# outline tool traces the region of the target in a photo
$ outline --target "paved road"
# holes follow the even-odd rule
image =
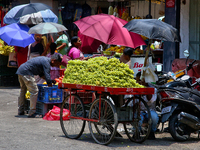
[[[73,140],[65,138],[63,133],[60,127],[59,121],[47,121],[40,118],[28,118],[25,116],[21,117],[17,116],[17,98],[19,95],[19,88],[6,88],[0,87],[0,146],[0,150],[52,150],[56,149],[59,150],[63,149],[70,150],[87,150],[92,149],[115,150],[113,149],[120,150],[120,149],[127,150],[137,149],[144,150],[200,150],[200,144],[199,139],[196,139],[197,135],[192,135],[192,137],[189,141],[180,143],[175,142],[172,138],[169,133],[156,134],[156,140],[147,140],[141,144],[130,142],[126,136],[122,131],[123,138],[115,138],[113,142],[107,146],[96,144],[90,135],[88,131],[87,126],[84,133],[79,140]],[[119,124],[119,128],[121,127]]]

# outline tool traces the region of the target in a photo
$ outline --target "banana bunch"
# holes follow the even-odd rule
[[[105,50],[106,51],[114,51],[118,53],[123,53],[123,51],[125,48],[125,46],[120,46],[122,47],[116,46],[111,46],[111,47]]]
[[[132,54],[137,55],[143,54],[143,50],[142,50],[139,48],[137,48],[134,52],[134,53]]]
[[[123,12],[121,19],[126,20],[127,20],[127,19],[129,16],[129,14],[125,12]]]
[[[30,93],[27,89],[26,95],[25,93],[25,98],[28,99],[30,99]]]
[[[12,46],[4,45],[4,40],[3,42],[0,38],[0,54],[3,55],[8,56],[10,52],[13,52],[14,51],[14,47]]]

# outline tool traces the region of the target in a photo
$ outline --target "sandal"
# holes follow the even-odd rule
[[[42,118],[42,115],[36,114],[37,113],[30,115],[26,116],[29,118]]]

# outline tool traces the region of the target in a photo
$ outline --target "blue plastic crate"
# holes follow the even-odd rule
[[[39,90],[38,95],[38,99],[36,99],[40,102],[45,103],[62,103],[63,92],[62,89],[58,89],[58,86],[56,85],[51,86],[53,87],[48,87],[47,85],[43,84],[38,84],[38,88]]]

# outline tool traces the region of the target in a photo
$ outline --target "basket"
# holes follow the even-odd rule
[[[38,88],[39,90],[38,95],[38,99],[36,99],[40,102],[47,103],[62,103],[62,98],[63,94],[62,89],[58,89],[58,86],[56,85],[51,86],[53,87],[49,87],[45,84],[38,84]]]

